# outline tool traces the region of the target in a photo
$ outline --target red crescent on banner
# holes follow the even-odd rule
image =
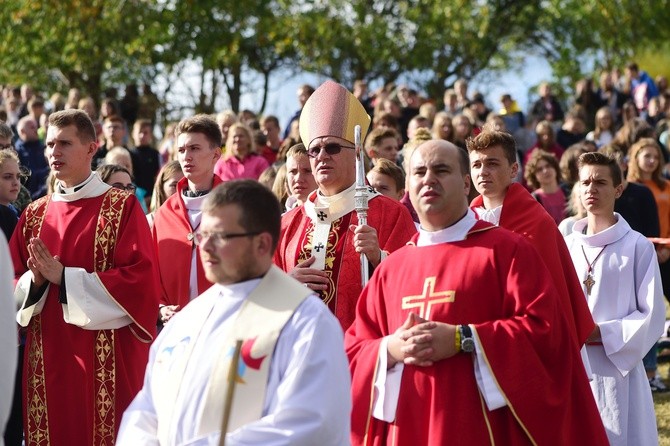
[[[254,358],[251,353],[256,338],[245,340],[242,346],[240,354],[243,361],[247,366],[255,370],[259,370],[263,361],[267,357],[265,356],[258,358]]]

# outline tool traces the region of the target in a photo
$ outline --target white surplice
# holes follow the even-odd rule
[[[343,333],[339,323],[328,309],[316,296],[312,295],[301,303],[280,334],[271,362],[262,418],[227,434],[226,445],[330,445],[337,446],[349,444],[351,402],[348,363],[343,346]],[[260,278],[228,286],[214,285],[177,314],[165,327],[152,347],[143,388],[125,412],[116,445],[158,445],[157,432],[158,421],[156,407],[157,395],[169,386],[181,385],[175,404],[169,437],[169,445],[218,445],[220,432],[213,432],[204,437],[195,435],[206,399],[206,387],[224,342],[223,338],[244,300],[259,283]],[[196,339],[195,343],[181,383],[168,382],[169,370],[178,355],[186,350],[190,339]],[[189,321],[205,319],[203,326],[197,326]]]
[[[585,281],[589,263],[593,263],[593,278],[595,282],[589,296],[583,286],[594,320],[600,328],[603,345],[587,345],[586,349],[593,374],[591,385],[611,445],[658,445],[658,436],[653,402],[642,359],[663,333],[665,318],[665,308],[660,275],[654,246],[644,236],[633,230],[619,214],[615,214],[616,224],[596,234],[586,235],[587,218],[574,223],[573,232],[565,239],[580,280]]]

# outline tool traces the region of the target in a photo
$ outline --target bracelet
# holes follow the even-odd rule
[[[457,325],[456,327],[455,336],[455,341],[456,353],[459,353],[461,350],[461,341],[460,326]]]

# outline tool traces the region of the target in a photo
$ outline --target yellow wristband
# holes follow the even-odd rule
[[[455,332],[455,343],[456,351],[457,353],[461,351],[461,341],[460,328],[457,324]]]

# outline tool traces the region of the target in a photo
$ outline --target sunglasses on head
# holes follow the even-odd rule
[[[343,148],[348,149],[355,149],[355,147],[349,146],[345,146],[338,143],[329,143],[324,145],[311,147],[307,150],[308,156],[312,158],[316,158],[320,153],[322,149],[329,155],[335,155],[339,153]]]

